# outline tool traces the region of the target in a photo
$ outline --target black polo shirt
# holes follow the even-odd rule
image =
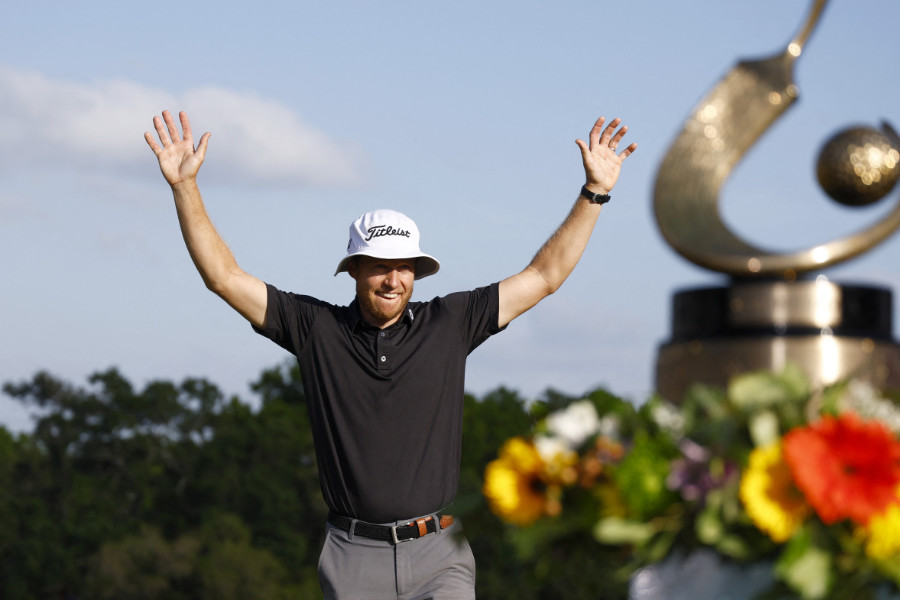
[[[498,283],[469,292],[455,293],[426,302],[410,302],[401,320],[382,331],[364,322],[355,299],[349,307],[336,306],[304,295],[282,292],[269,284],[265,327],[255,330],[297,356],[314,435],[322,493],[330,510],[370,522],[381,523],[423,515],[440,510],[453,502],[457,489],[461,448],[465,364],[468,354],[498,330]]]

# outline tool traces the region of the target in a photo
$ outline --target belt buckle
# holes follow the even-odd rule
[[[412,522],[401,525],[395,525],[390,527],[392,538],[395,545],[404,542],[409,542],[413,540],[419,538],[414,538],[398,539],[397,530],[398,527],[405,527],[409,526],[413,524]]]
[[[434,516],[428,516],[409,522],[404,525],[396,525],[391,527],[392,537],[395,545],[401,542],[406,542],[421,538],[428,534],[426,523],[434,520]],[[416,525],[418,535],[414,537],[401,540],[397,538],[397,527],[411,527]]]

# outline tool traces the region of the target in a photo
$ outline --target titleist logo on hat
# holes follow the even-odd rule
[[[369,241],[373,238],[391,235],[401,236],[409,238],[411,234],[409,230],[398,229],[388,225],[375,225],[367,229],[368,236],[364,238],[365,241]]]
[[[347,254],[339,263],[336,273],[346,271],[351,258],[355,256],[365,256],[392,260],[397,259],[415,259],[415,274],[417,279],[433,274],[439,269],[439,262],[419,248],[419,231],[414,221],[405,215],[396,211],[385,209],[366,212],[353,222],[350,227],[350,237],[347,249]]]

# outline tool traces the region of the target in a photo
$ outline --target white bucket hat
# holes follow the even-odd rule
[[[353,222],[348,230],[350,235],[346,255],[340,262],[336,270],[335,275],[347,270],[347,266],[351,258],[360,255],[386,259],[416,259],[415,279],[420,279],[433,274],[439,270],[440,264],[435,258],[422,252],[419,246],[420,235],[416,224],[407,216],[399,212],[386,209],[380,209],[365,213]]]

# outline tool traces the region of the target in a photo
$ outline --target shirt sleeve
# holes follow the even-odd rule
[[[449,309],[461,319],[462,334],[468,345],[469,354],[491,336],[505,329],[498,326],[499,316],[499,282],[470,291],[454,293],[443,297]]]
[[[316,319],[329,305],[312,297],[282,291],[267,283],[267,305],[265,323],[262,327],[252,326],[254,331],[266,337],[294,355],[299,354]]]

